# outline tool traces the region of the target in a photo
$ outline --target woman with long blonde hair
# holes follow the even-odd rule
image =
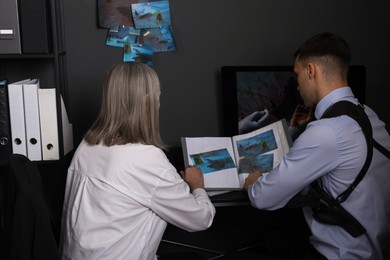
[[[157,259],[156,252],[168,222],[187,231],[198,231],[206,229],[211,226],[215,213],[215,209],[205,192],[202,171],[196,167],[187,167],[180,176],[164,154],[165,146],[160,137],[159,130],[160,82],[155,71],[146,65],[132,62],[123,62],[112,67],[105,82],[100,114],[81,142],[75,153],[68,171],[63,211],[61,242],[61,254],[63,259]]]

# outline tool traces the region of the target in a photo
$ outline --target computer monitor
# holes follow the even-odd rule
[[[298,104],[303,103],[297,89],[296,75],[293,70],[293,66],[223,66],[221,70],[222,95],[223,115],[223,128],[225,136],[231,136],[243,133],[239,130],[239,121],[254,112],[267,110],[269,115],[262,126],[283,118],[289,122],[294,111]],[[351,65],[349,70],[348,79],[348,84],[361,103],[365,103],[365,81],[366,75],[365,66],[361,65]]]

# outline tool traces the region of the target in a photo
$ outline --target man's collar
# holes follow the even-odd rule
[[[317,119],[321,118],[325,111],[333,104],[340,100],[348,100],[354,103],[358,103],[350,87],[348,86],[344,86],[346,87],[341,87],[334,90],[321,99],[316,106],[315,112],[314,114],[316,119]]]

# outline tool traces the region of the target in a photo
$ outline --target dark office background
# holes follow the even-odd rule
[[[333,0],[323,1],[301,0],[170,0],[172,26],[177,46],[177,51],[154,54],[154,67],[160,77],[162,85],[161,110],[161,133],[164,140],[170,145],[175,147],[180,146],[180,136],[221,136],[223,132],[220,70],[222,66],[235,65],[245,66],[286,65],[293,65],[293,54],[303,40],[319,32],[328,31],[341,35],[349,42],[352,50],[352,65],[366,65],[366,103],[374,109],[390,130],[389,98],[390,94],[390,50],[390,15],[390,1],[386,0],[365,1],[361,0]],[[100,107],[102,84],[108,70],[113,64],[122,61],[123,49],[105,45],[108,29],[98,28],[97,0],[63,0],[65,26],[68,92],[68,111],[70,120],[73,124],[75,147],[79,144],[83,135],[96,117]],[[232,249],[258,240],[257,236],[266,225],[252,225],[252,223],[262,223],[262,219],[258,220],[260,212],[246,205],[242,207],[220,207],[209,233],[197,232],[191,235],[173,227],[167,229],[164,238],[207,244],[219,250],[217,240],[224,244],[223,249]],[[69,159],[57,163],[39,164],[42,175],[43,184],[48,193],[53,211],[57,238],[61,221],[63,194],[67,170]],[[265,219],[290,225],[284,218],[276,219],[282,215],[275,214]],[[172,159],[180,162],[181,154],[173,153]],[[291,216],[286,214],[288,220],[292,220]],[[296,234],[303,233],[299,229]],[[163,246],[159,250],[167,250]]]
[[[334,0],[328,1],[297,0],[293,1],[274,0],[170,0],[172,25],[177,47],[177,52],[155,53],[154,58],[154,67],[160,77],[162,84],[161,123],[161,133],[164,140],[171,146],[180,146],[180,136],[217,136],[223,134],[220,74],[220,67],[227,65],[293,65],[293,53],[303,40],[316,33],[328,31],[341,35],[349,42],[352,50],[352,64],[366,65],[366,103],[375,109],[385,123],[390,126],[390,115],[388,111],[390,60],[390,38],[388,34],[390,30],[389,1]],[[108,30],[97,27],[97,0],[65,0],[64,4],[68,75],[69,113],[74,129],[75,145],[77,145],[99,111],[102,83],[108,69],[113,64],[122,61],[122,48],[104,46]]]

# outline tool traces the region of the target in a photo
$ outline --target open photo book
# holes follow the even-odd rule
[[[232,137],[182,137],[181,140],[185,166],[191,165],[195,165],[201,169],[204,175],[205,189],[209,191],[214,191],[239,190],[243,188],[244,182],[248,175],[254,171],[259,170],[264,173],[268,173],[280,163],[282,156],[288,152],[291,145],[291,139],[288,130],[286,121],[282,119],[278,121],[246,134],[236,135]]]

